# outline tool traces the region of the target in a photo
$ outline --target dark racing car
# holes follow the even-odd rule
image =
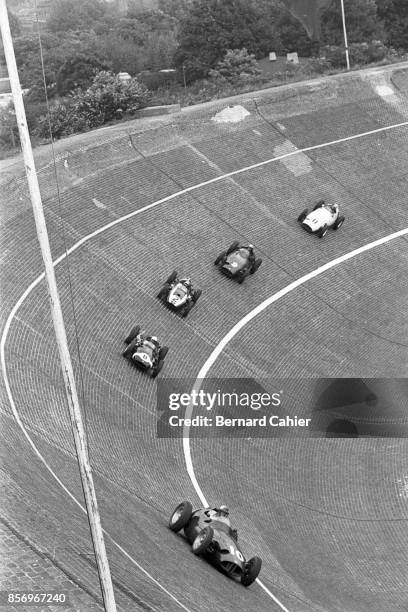
[[[319,238],[323,238],[327,233],[329,228],[336,230],[340,228],[344,223],[345,217],[340,215],[339,208],[337,204],[332,205],[326,204],[324,200],[319,200],[310,213],[308,209],[304,209],[298,218],[298,221],[301,225],[308,233],[316,234]]]
[[[168,350],[168,346],[161,346],[156,336],[145,336],[140,333],[140,326],[134,326],[129,334],[125,339],[125,343],[128,345],[122,355],[141,369],[146,371],[154,379],[162,369]]]
[[[238,538],[237,531],[231,528],[228,517],[229,511],[224,505],[218,509],[204,508],[193,511],[192,504],[188,501],[184,501],[177,506],[170,518],[169,527],[173,532],[179,532],[182,528],[191,545],[194,554],[203,556],[221,571],[231,578],[239,580],[246,587],[250,586],[256,579],[260,573],[262,562],[258,556],[247,560],[237,542]]]
[[[166,306],[181,313],[183,317],[186,317],[200,297],[202,292],[201,289],[194,289],[191,280],[188,278],[178,278],[176,270],[168,278],[157,296]]]
[[[219,269],[225,275],[236,280],[241,284],[248,275],[256,273],[262,262],[261,258],[256,259],[255,257],[253,245],[250,244],[246,246],[242,245],[237,241],[230,245],[228,250],[221,253],[216,259],[214,263]]]

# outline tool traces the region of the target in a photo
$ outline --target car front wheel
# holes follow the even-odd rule
[[[177,271],[173,271],[171,275],[168,278],[166,282],[166,284],[170,285],[170,284],[174,282],[174,281],[177,277]]]
[[[172,531],[177,532],[184,528],[190,520],[193,511],[192,504],[188,501],[184,501],[178,505],[172,514],[169,521],[169,527]]]
[[[297,220],[301,223],[304,221],[308,214],[308,209],[304,209],[300,215],[299,216]]]
[[[139,334],[140,330],[140,326],[134,326],[131,330],[128,336],[126,337],[124,342],[127,344],[130,344],[136,337]]]
[[[245,569],[241,577],[241,583],[246,587],[250,586],[254,582],[258,576],[260,572],[262,564],[262,560],[258,557],[252,557],[246,564]]]
[[[208,548],[212,541],[214,533],[212,527],[208,526],[201,530],[194,540],[192,544],[192,549],[194,554],[197,555],[203,554]]]
[[[218,265],[222,262],[224,262],[227,256],[227,254],[228,253],[224,252],[217,257],[214,263],[214,265]]]
[[[322,238],[327,235],[328,229],[327,225],[324,225],[317,233],[317,234],[319,238]]]

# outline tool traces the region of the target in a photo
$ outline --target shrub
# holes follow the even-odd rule
[[[245,81],[252,81],[257,79],[261,75],[261,71],[258,67],[254,54],[249,54],[245,48],[241,49],[227,50],[227,51],[222,60],[217,63],[215,68],[209,71],[209,75],[211,79],[225,81],[233,84]]]
[[[37,127],[37,134],[46,138],[49,134],[48,122],[50,122],[53,135],[56,138],[98,127],[111,120],[121,118],[126,114],[131,116],[137,110],[147,105],[150,98],[150,91],[135,78],[124,82],[118,76],[106,71],[101,71],[94,77],[92,85],[85,90],[77,89],[72,96],[66,98],[65,102],[56,104],[50,108],[49,118],[44,115],[39,119]]]

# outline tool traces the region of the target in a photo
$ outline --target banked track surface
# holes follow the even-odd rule
[[[254,610],[274,609],[275,604],[256,586],[244,591],[192,556],[186,543],[166,530],[168,514],[180,498],[199,502],[186,473],[180,441],[155,439],[155,383],[130,368],[120,356],[124,331],[135,321],[158,334],[171,348],[164,376],[194,377],[215,345],[235,323],[262,300],[323,263],[406,226],[406,128],[309,152],[292,170],[280,162],[240,174],[179,197],[105,231],[70,256],[85,398],[85,412],[104,528],[189,610],[231,609]],[[246,550],[264,557],[262,580],[290,610],[403,610],[406,603],[404,558],[406,553],[405,441],[397,440],[193,441],[192,456],[198,480],[210,502],[228,501]],[[304,100],[302,115],[291,99],[280,106],[257,100],[263,119],[250,104],[251,116],[242,126],[214,126],[204,111],[160,130],[134,135],[131,149],[127,141],[113,143],[115,169],[88,176],[87,168],[69,157],[59,176],[69,189],[62,194],[62,211],[52,196],[45,203],[54,256],[62,252],[60,216],[64,217],[68,246],[114,219],[186,187],[275,156],[286,149],[288,140],[301,148],[404,121],[406,117],[374,95],[368,83],[355,90],[337,88],[335,101],[330,94]],[[401,238],[318,278],[265,311],[240,332],[213,367],[212,376],[317,376],[400,376],[406,373],[407,319],[401,275],[407,263],[406,241]],[[18,411],[43,456],[77,498],[81,497],[44,287],[42,283],[33,290],[14,318],[6,345],[7,371]],[[94,568],[86,559],[91,550],[85,520],[33,456],[11,419],[8,398],[2,389],[4,445],[3,475],[8,482],[7,511],[45,548],[49,548],[86,582],[96,585]],[[3,240],[10,248],[5,257],[3,278],[8,312],[41,269],[32,221],[23,201],[3,226]],[[136,594],[134,600],[117,588],[120,607],[132,609],[177,610],[181,608],[109,544],[115,580]],[[259,273],[240,288],[220,277],[212,267],[213,255],[236,237],[255,242],[265,261]],[[198,307],[185,322],[161,308],[154,298],[158,286],[173,267],[192,275],[205,291]],[[300,209],[317,195],[342,202],[348,218],[342,232],[319,242],[300,232],[294,221]],[[65,263],[56,268],[74,355],[75,345]]]

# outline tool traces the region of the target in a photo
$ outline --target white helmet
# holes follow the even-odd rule
[[[229,515],[229,509],[225,504],[221,504],[219,508],[219,513],[224,515],[227,516]]]
[[[152,336],[151,339],[152,341],[157,342],[158,340],[158,338],[156,336]]]

